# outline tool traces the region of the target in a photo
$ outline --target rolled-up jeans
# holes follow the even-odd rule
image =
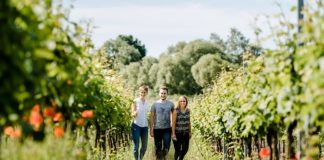
[[[143,159],[142,158],[145,153],[147,148],[148,136],[148,127],[141,127],[137,125],[134,123],[132,123],[131,127],[133,143],[134,143],[134,147],[133,151],[135,160]],[[138,153],[139,147],[140,142],[141,140],[141,144],[140,155],[139,152]]]

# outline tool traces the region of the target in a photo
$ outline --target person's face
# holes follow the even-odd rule
[[[187,102],[185,98],[183,97],[182,96],[179,100],[180,104],[180,107],[185,107],[187,104]]]
[[[147,94],[148,93],[144,90],[140,90],[140,95],[143,99]]]
[[[167,94],[168,94],[166,90],[160,89],[159,96],[160,94],[160,99],[163,100],[165,100],[167,98]]]

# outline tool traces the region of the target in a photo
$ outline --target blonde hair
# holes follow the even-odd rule
[[[142,86],[138,88],[140,89],[138,90],[148,92],[148,87],[145,85]]]
[[[186,104],[185,108],[187,108],[188,104],[188,98],[185,96],[180,96],[178,100],[176,108],[180,108],[180,102],[183,97],[186,101]]]

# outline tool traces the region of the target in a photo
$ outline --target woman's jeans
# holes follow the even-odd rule
[[[147,148],[148,136],[148,127],[140,127],[137,125],[133,123],[132,122],[131,129],[132,133],[132,137],[134,144],[134,151],[133,149],[135,160],[143,159],[142,158],[145,153]],[[138,151],[139,150],[140,139],[141,140],[141,144],[140,155]]]
[[[176,133],[176,135],[177,141],[173,140],[174,147],[175,149],[174,160],[183,160],[188,150],[189,146],[189,133],[187,132],[183,132],[185,133]]]

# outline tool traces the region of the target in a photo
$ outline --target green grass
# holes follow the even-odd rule
[[[199,138],[195,136],[193,136],[190,141],[190,144],[189,149],[185,157],[185,160],[217,160],[221,159],[221,155],[216,155],[215,153],[211,151],[211,147],[206,143],[204,142]],[[118,152],[117,151],[116,159],[121,160],[128,160],[133,159],[132,146],[130,146],[125,149]],[[144,160],[153,160],[154,158],[154,139],[151,137],[149,137],[148,146],[146,153],[143,159]],[[166,159],[169,160],[173,160],[174,150],[173,144],[171,141],[171,147]]]
[[[21,160],[56,160],[60,159],[69,160],[90,160],[94,159],[117,160],[129,160],[133,159],[132,146],[117,150],[116,155],[110,155],[105,158],[102,157],[102,152],[101,152],[93,146],[94,139],[94,134],[90,136],[90,140],[85,140],[82,135],[78,132],[74,134],[68,133],[67,132],[63,138],[56,138],[51,134],[47,134],[46,138],[42,142],[38,142],[34,141],[30,138],[26,138],[22,144],[19,140],[14,139],[4,136],[1,137],[0,152],[0,159]],[[222,158],[211,151],[210,145],[204,142],[200,138],[193,136],[190,141],[189,150],[185,158],[187,160],[217,160]],[[143,160],[154,160],[154,145],[153,138],[149,136],[148,146],[147,151]],[[171,142],[170,150],[167,156],[167,160],[173,160],[174,150],[173,143]],[[109,152],[107,149],[107,153]]]
[[[16,139],[11,139],[10,137],[3,135],[0,138],[0,159],[21,160],[62,160],[60,159],[69,160],[98,160],[96,159],[105,160],[134,160],[132,150],[133,146],[131,141],[130,143],[132,145],[125,148],[121,148],[114,154],[107,154],[110,153],[108,147],[105,153],[107,153],[106,157],[103,156],[104,151],[101,151],[94,146],[95,132],[93,129],[89,128],[89,139],[84,139],[84,132],[80,129],[73,132],[66,132],[63,138],[58,138],[54,137],[51,126],[45,129],[46,135],[45,139],[41,142],[34,141],[31,137],[25,137],[23,141]],[[187,160],[217,160],[222,158],[213,152],[211,146],[194,134],[190,141],[189,150],[185,158]],[[154,138],[149,137],[147,150],[143,160],[154,160]],[[173,160],[174,150],[173,143],[171,142],[170,150],[167,156],[167,160]]]
[[[76,144],[76,143],[71,137],[67,135],[62,138],[56,138],[51,135],[47,135],[44,141],[40,142],[34,141],[31,138],[25,139],[23,143],[16,139],[12,139],[8,137],[4,136],[1,137],[0,154],[0,159],[7,160],[5,159],[16,160],[54,160],[63,159],[67,160],[86,159],[86,152],[82,146]]]

